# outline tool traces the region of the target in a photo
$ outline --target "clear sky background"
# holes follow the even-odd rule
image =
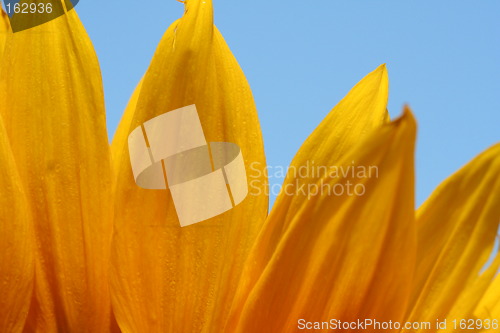
[[[263,131],[268,165],[287,166],[301,144],[337,102],[363,77],[382,63],[387,63],[390,80],[390,95],[389,110],[393,118],[399,115],[405,102],[411,106],[419,123],[417,150],[417,204],[421,204],[439,183],[480,152],[500,140],[500,0],[466,1],[380,1],[318,0],[312,1],[214,0],[215,21],[242,67],[253,90]],[[168,26],[183,14],[183,5],[174,0],[123,1],[81,0],[76,8],[92,39],[101,63],[106,97],[108,124],[111,139],[132,91],[147,68],[161,37]],[[273,179],[271,183],[281,183],[280,179]]]

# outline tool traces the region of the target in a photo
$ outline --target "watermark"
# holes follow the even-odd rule
[[[168,112],[147,121],[129,134],[128,143],[132,170],[135,182],[140,188],[155,190],[170,190],[179,221],[181,226],[186,226],[206,220],[219,215],[231,209],[243,201],[248,193],[248,186],[244,161],[239,146],[233,143],[225,142],[213,142],[207,143],[195,105],[191,105]]]
[[[300,166],[264,166],[257,162],[250,163],[249,178],[250,195],[260,196],[264,190],[268,192],[264,194],[275,196],[281,195],[292,196],[304,196],[310,199],[316,196],[361,196],[365,195],[367,191],[366,184],[369,180],[379,178],[379,170],[378,166],[372,165],[361,165],[352,160],[349,164],[339,165],[322,165],[310,160]],[[262,186],[262,179],[266,179],[267,176],[268,181],[267,186]],[[285,179],[283,183],[275,183],[272,181]]]
[[[446,329],[471,331],[496,330],[500,328],[499,319],[447,319],[431,321],[413,322],[385,321],[381,321],[374,319],[360,319],[352,321],[343,321],[336,319],[331,319],[327,321],[308,321],[300,318],[297,322],[297,328],[300,330],[314,330],[347,331],[369,331],[406,330],[437,332],[437,330],[448,330]]]
[[[254,196],[283,194],[287,196],[303,196],[310,199],[316,196],[362,196],[366,194],[368,182],[379,177],[379,166],[371,165],[366,166],[353,161],[339,165],[322,165],[310,160],[297,167],[266,166],[259,162],[252,162],[246,167],[239,145],[228,142],[207,142],[195,105],[191,105],[165,113],[147,121],[133,130],[128,136],[128,144],[132,171],[135,182],[141,188],[153,190],[169,190],[181,225],[186,226],[210,219],[232,209],[246,198],[249,194]],[[286,178],[284,184],[268,184],[268,180],[274,180]]]
[[[73,9],[78,4],[79,0],[36,0],[3,0],[3,7],[8,16],[12,30],[14,33],[32,28],[41,25],[61,16]]]

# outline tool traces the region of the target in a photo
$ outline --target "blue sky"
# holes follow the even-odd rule
[[[417,146],[417,204],[421,203],[440,182],[480,152],[500,140],[500,1],[460,2],[453,1],[424,2],[410,1],[335,1],[331,0],[301,1],[230,1],[214,0],[215,21],[246,74],[252,88],[258,109],[264,136],[268,164],[275,166],[288,165],[301,144],[337,102],[364,76],[382,63],[387,63],[391,83],[389,110],[393,118],[399,115],[405,102],[411,106],[420,125]],[[147,68],[156,46],[167,27],[183,14],[183,5],[174,0],[112,1],[82,0],[76,8],[93,41],[101,63],[106,97],[108,124],[111,138],[133,89]]]

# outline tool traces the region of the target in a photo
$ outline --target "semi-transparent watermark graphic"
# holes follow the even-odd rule
[[[29,0],[3,0],[3,7],[9,18],[11,27],[14,33],[29,29],[46,23],[65,14],[67,12],[71,10],[78,4],[79,0]]]
[[[200,222],[221,214],[231,209],[243,201],[248,193],[248,186],[244,161],[239,146],[233,143],[225,142],[213,142],[207,143],[195,104],[168,112],[147,121],[129,134],[128,143],[132,170],[136,184],[142,188],[154,190],[165,190],[169,188],[181,226],[185,226]]]

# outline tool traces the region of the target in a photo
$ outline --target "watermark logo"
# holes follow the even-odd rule
[[[9,18],[13,33],[32,28],[39,25],[43,24],[63,15],[74,8],[78,4],[79,0],[4,0],[3,2],[4,8]]]
[[[142,188],[154,190],[170,190],[181,227],[191,225],[219,215],[231,209],[243,201],[248,193],[248,186],[245,166],[242,154],[238,145],[226,142],[213,142],[207,143],[195,105],[191,105],[165,113],[146,122],[132,131],[128,138],[129,151],[133,174],[136,184]]]

